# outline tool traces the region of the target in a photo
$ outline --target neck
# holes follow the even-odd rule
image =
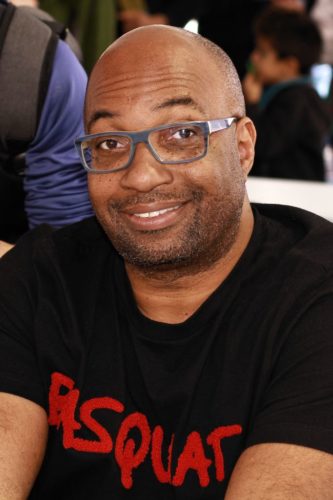
[[[139,310],[147,317],[155,321],[171,324],[182,323],[195,312],[227,277],[235,266],[249,242],[253,228],[253,215],[249,206],[243,213],[238,233],[235,241],[228,253],[207,268],[201,267],[189,269],[177,269],[149,272],[127,263],[126,268],[127,272]]]

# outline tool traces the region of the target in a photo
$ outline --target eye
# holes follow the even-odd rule
[[[187,128],[180,128],[182,129],[175,130],[172,134],[172,138],[177,139],[187,139],[192,137],[196,135],[196,133],[193,129]]]
[[[123,147],[123,146],[120,141],[119,141],[114,138],[109,138],[97,144],[97,148],[99,149],[106,150],[112,150],[117,149]]]

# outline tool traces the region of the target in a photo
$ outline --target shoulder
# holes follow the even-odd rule
[[[113,248],[104,232],[94,216],[85,219],[73,224],[68,225],[51,233],[48,237],[43,239],[41,243],[48,254],[50,258],[54,258],[62,260],[80,259],[81,257],[96,258],[102,253]]]
[[[52,234],[50,243],[54,248],[58,255],[66,254],[74,256],[85,255],[97,255],[97,252],[103,251],[105,249],[113,248],[107,237],[95,217],[90,217],[78,222],[64,227],[56,231]]]
[[[65,69],[66,65],[71,72],[74,70],[86,79],[86,74],[81,64],[76,56],[73,51],[67,43],[60,39],[58,41],[56,53],[55,58],[55,65],[61,66]]]
[[[289,228],[297,233],[301,233],[305,236],[313,237],[317,238],[318,235],[322,235],[329,238],[333,238],[333,224],[328,220],[314,213],[304,209],[293,206],[286,205],[259,203],[253,203],[252,205],[256,213],[258,213],[261,218],[269,220],[273,223],[280,224]],[[333,256],[333,249],[330,250]]]
[[[96,220],[93,217],[53,232],[48,228],[39,228],[30,232],[17,242],[15,247],[0,260],[0,301],[1,305],[0,314],[3,318],[3,311],[9,310],[11,319],[15,315],[20,317],[22,321],[33,321],[39,305],[48,302],[58,304],[61,309],[65,303],[71,304],[70,308],[77,307],[79,314],[89,313],[89,304],[99,292],[100,286],[107,269],[116,264],[117,260],[117,255],[108,239],[100,228]],[[17,309],[15,314],[13,309],[14,304]],[[88,308],[86,312],[86,303]]]
[[[276,205],[254,204],[255,211],[264,223],[268,233],[275,234],[276,244],[276,251],[280,252],[280,259],[295,265],[294,271],[302,269],[306,269],[309,274],[316,272],[323,277],[327,275],[333,276],[333,224],[327,220],[311,212],[298,208],[285,205]]]
[[[41,113],[40,124],[32,146],[38,146],[40,142],[44,140],[45,136],[51,137],[51,142],[56,144],[59,138],[69,137],[70,143],[67,148],[67,155],[73,156],[68,151],[68,149],[73,150],[73,137],[80,135],[83,129],[83,124],[82,117],[87,79],[86,73],[78,60],[68,45],[59,39],[52,65],[51,73],[46,96]]]
[[[311,85],[310,83],[306,82],[295,82],[291,81],[284,84],[277,84],[278,90],[277,95],[281,96],[286,95],[305,96],[309,96],[319,98],[319,97],[315,89]]]
[[[58,102],[61,95],[65,99],[69,99],[76,100],[78,91],[81,100],[84,95],[87,82],[87,76],[82,66],[68,44],[59,39],[54,58],[52,72],[50,82],[50,86]]]
[[[308,83],[290,83],[290,85],[281,86],[279,90],[276,93],[274,101],[281,103],[286,102],[292,102],[294,107],[298,105],[302,105],[304,107],[311,106],[315,106],[324,110],[325,108],[325,103],[318,94],[316,90]]]
[[[96,258],[99,251],[106,248],[113,248],[94,217],[90,217],[74,224],[69,225],[57,230],[53,230],[50,226],[43,224],[28,232],[20,238],[13,249],[5,255],[0,261],[0,272],[5,273],[12,269],[16,271],[32,269],[42,263],[46,263],[52,260],[68,261],[75,260],[81,256],[86,256],[94,253]]]

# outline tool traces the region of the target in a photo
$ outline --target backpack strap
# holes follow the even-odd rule
[[[11,3],[6,6],[0,5],[0,139],[0,154],[14,156],[26,150],[27,146],[33,139],[36,133],[40,116],[47,91],[52,68],[53,60],[58,38],[51,28],[26,9],[16,8]]]
[[[25,165],[24,158],[20,153],[25,152],[35,136],[49,84],[58,37],[52,28],[36,17],[34,8],[17,8],[11,4],[0,3],[0,239],[13,242],[29,228],[24,208],[23,174]]]
[[[10,24],[15,8],[12,4],[9,4],[5,6],[4,4],[0,4],[0,57],[1,55],[1,51],[4,44],[4,40],[6,36],[8,28]]]

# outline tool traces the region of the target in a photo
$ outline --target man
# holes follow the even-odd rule
[[[151,26],[135,30],[117,40],[102,56],[92,72],[87,92],[85,113],[87,136],[77,141],[85,168],[89,169],[89,191],[99,224],[93,218],[46,235],[43,227],[29,234],[1,260],[0,319],[0,499],[11,499],[28,498],[222,499],[330,498],[332,492],[333,450],[332,226],[327,221],[296,208],[265,206],[251,208],[244,185],[253,160],[255,136],[254,124],[244,114],[244,103],[236,71],[224,52],[200,37],[173,27]]]

